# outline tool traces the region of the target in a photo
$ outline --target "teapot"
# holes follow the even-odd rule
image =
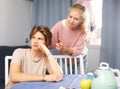
[[[92,80],[92,84],[91,89],[118,89],[117,82],[115,78],[115,72],[117,75],[118,71],[117,72],[113,70],[115,69],[110,68],[108,63],[104,62],[101,62],[100,65],[101,66],[97,68],[96,71],[94,71],[93,75],[94,73],[94,79]],[[118,76],[119,78],[120,80],[120,76]]]

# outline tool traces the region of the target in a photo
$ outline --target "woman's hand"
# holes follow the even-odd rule
[[[69,48],[65,47],[61,41],[60,40],[57,44],[56,42],[56,50],[60,51],[61,52],[67,53],[68,55],[72,55],[73,53],[73,52],[72,48]]]
[[[61,43],[56,43],[56,49],[59,51],[61,51],[63,47],[63,44]]]
[[[68,49],[65,47],[64,47],[62,42],[58,42],[60,43],[56,43],[56,50],[61,51],[66,53]]]

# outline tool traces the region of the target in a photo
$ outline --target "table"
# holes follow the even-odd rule
[[[11,89],[59,89],[61,86],[66,88],[73,89],[80,89],[80,80],[83,80],[81,79],[88,77],[84,74],[80,74],[78,75],[64,75],[62,81],[58,82],[23,82],[15,84]],[[120,89],[120,87],[118,88],[119,89]]]
[[[59,89],[60,87],[60,86],[68,88],[68,87],[72,89],[72,88],[76,89],[80,89],[80,80],[87,77],[85,76],[87,75],[81,74],[77,75],[65,75],[63,76],[63,80],[57,83],[58,82],[23,82],[15,84],[11,89]]]

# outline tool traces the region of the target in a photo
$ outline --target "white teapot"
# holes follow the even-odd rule
[[[97,68],[99,69],[95,69],[97,70],[93,73],[94,75],[94,79],[92,80],[92,84],[91,89],[118,89],[118,85],[116,80],[115,77],[115,72],[118,76],[120,80],[120,77],[119,70],[110,68],[108,63],[104,62],[101,62],[100,65],[101,66]]]

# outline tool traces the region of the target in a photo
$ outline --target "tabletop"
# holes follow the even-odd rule
[[[61,87],[69,88],[72,89],[72,88],[75,89],[80,89],[80,80],[87,77],[85,76],[87,75],[81,74],[77,75],[64,75],[62,81],[58,82],[23,82],[15,84],[11,89],[59,89]]]
[[[15,84],[11,89],[62,89],[59,87],[63,87],[67,89],[80,89],[80,81],[85,78],[88,77],[84,74],[80,74],[76,75],[64,75],[62,80],[59,82],[23,82]],[[118,88],[119,89],[120,89],[120,87]]]

